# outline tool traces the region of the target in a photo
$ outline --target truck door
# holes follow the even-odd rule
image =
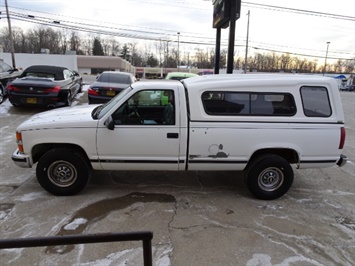
[[[179,166],[179,147],[180,135],[179,114],[177,110],[176,91],[171,90],[149,90],[139,91],[122,104],[112,115],[114,126],[114,130],[110,130],[104,126],[98,128],[97,141],[97,147],[100,163],[103,169],[108,170],[178,170]]]

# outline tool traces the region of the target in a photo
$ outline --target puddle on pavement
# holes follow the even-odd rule
[[[144,193],[132,193],[122,197],[106,199],[93,203],[77,211],[68,223],[62,226],[60,230],[56,235],[58,236],[73,235],[81,234],[90,224],[98,222],[106,217],[113,211],[121,210],[126,208],[136,203],[149,203],[153,202],[162,203],[173,203],[177,201],[174,196],[166,194]],[[76,247],[73,245],[65,245],[63,246],[50,246],[46,248],[45,253],[58,254],[64,254],[71,251]],[[70,226],[73,225],[69,231],[67,226]]]

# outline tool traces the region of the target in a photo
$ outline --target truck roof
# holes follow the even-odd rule
[[[197,83],[211,82],[215,81],[248,80],[254,80],[252,81],[260,80],[267,81],[265,80],[275,81],[280,80],[285,80],[289,81],[293,80],[298,81],[300,80],[305,81],[312,80],[312,81],[316,80],[321,81],[328,80],[332,80],[333,78],[316,75],[294,74],[272,74],[266,73],[268,74],[227,74],[209,75],[199,76],[187,79],[183,81],[186,85]]]
[[[248,87],[249,86],[259,86],[259,87],[271,85],[274,87],[279,86],[287,86],[300,85],[304,86],[307,85],[311,86],[314,84],[321,85],[321,84],[325,85],[334,84],[335,80],[333,78],[315,75],[295,74],[219,74],[217,75],[207,75],[194,77],[186,79],[181,81],[189,91],[195,91],[199,89],[206,89],[213,88],[214,90],[222,89],[235,88],[236,85]],[[219,85],[215,86],[217,82]]]

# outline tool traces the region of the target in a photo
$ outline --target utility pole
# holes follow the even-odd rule
[[[328,54],[328,50],[330,42],[327,42],[327,46],[325,60],[323,72],[323,77],[325,74],[326,70],[327,58]]]
[[[237,4],[235,0],[231,0],[230,3],[230,25],[229,37],[228,52],[227,65],[227,69],[226,73],[228,74],[232,74],[233,73],[234,63],[234,55],[235,35],[235,27],[237,16]]]
[[[8,5],[7,0],[5,0],[5,5],[6,9],[7,17],[9,32],[9,38],[11,46],[11,53],[12,61],[12,65],[14,69],[16,68],[14,52],[14,48],[13,39],[12,33],[11,24],[8,8]]]
[[[220,27],[216,29],[216,40],[215,63],[214,74],[219,74],[220,64],[220,55],[221,37],[221,29]]]
[[[247,14],[248,16],[247,31],[246,46],[245,56],[244,67],[244,72],[246,75],[247,71],[247,69],[248,61],[247,63],[248,53],[248,47],[249,31],[249,23],[250,15],[250,11],[249,9]]]
[[[168,67],[169,57],[169,40],[167,40],[167,65]]]
[[[179,47],[180,41],[179,40],[180,32],[177,32],[178,40],[178,49],[177,58],[178,56],[177,64],[178,72],[179,72],[180,58],[180,54]]]

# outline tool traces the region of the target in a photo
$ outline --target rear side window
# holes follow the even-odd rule
[[[55,74],[50,73],[34,72],[26,72],[25,75],[25,77],[29,77],[44,78],[55,79]]]
[[[68,70],[64,70],[64,79],[70,79],[72,76],[72,72]]]
[[[294,99],[292,95],[288,93],[273,93],[239,92],[215,92],[203,92],[202,97],[203,105],[206,113],[210,115],[239,115],[262,116],[293,116],[296,112],[296,108]]]
[[[300,91],[303,104],[303,106],[304,114],[309,117],[327,117],[331,116],[332,112],[330,104],[328,92],[326,88],[322,87],[301,87]]]

